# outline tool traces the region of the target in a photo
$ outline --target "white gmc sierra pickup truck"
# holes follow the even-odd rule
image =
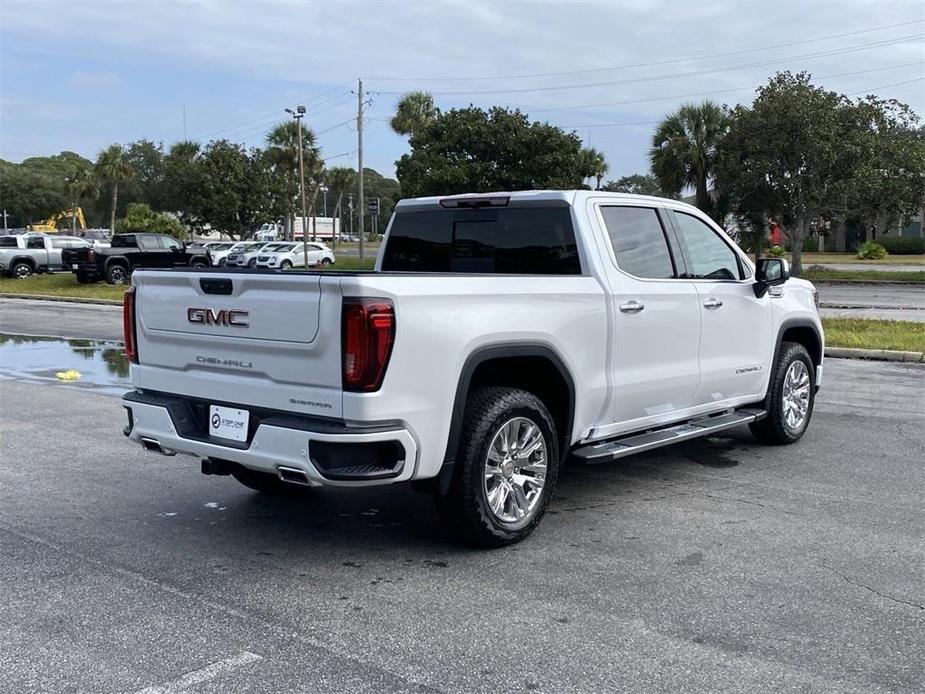
[[[182,269],[137,271],[125,299],[125,341],[134,389],[122,399],[129,416],[124,434],[153,452],[197,455],[206,474],[230,474],[249,487],[266,492],[326,485],[355,486],[411,481],[434,494],[440,515],[464,540],[496,547],[522,539],[536,527],[553,493],[561,464],[567,459],[595,464],[748,423],[758,440],[778,445],[798,441],[809,423],[823,371],[823,333],[811,283],[793,278],[784,259],[764,259],[756,265],[702,212],[678,201],[592,191],[540,191],[409,199],[398,203],[372,272]]]

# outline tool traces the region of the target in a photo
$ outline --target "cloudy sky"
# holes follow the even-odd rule
[[[736,2],[652,0],[490,2],[486,0],[271,2],[174,2],[4,1],[0,2],[0,157],[15,161],[68,149],[92,158],[107,144],[145,138],[169,144],[184,137],[203,140],[223,138],[259,145],[269,127],[284,117],[284,107],[305,104],[328,165],[356,165],[356,79],[361,76],[370,99],[365,140],[366,164],[390,175],[408,143],[388,129],[388,120],[401,91],[429,89],[442,109],[471,104],[517,106],[535,118],[575,130],[584,141],[605,152],[613,178],[646,170],[646,151],[655,121],[682,102],[706,97],[727,103],[749,102],[755,87],[779,69],[809,70],[820,85],[851,95],[872,93],[905,101],[925,117],[925,2],[871,1]]]

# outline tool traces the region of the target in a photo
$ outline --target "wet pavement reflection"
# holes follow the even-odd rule
[[[72,339],[0,333],[0,378],[70,387],[86,388],[109,394],[120,395],[129,389],[129,364],[120,342],[103,340]],[[66,381],[57,375],[76,371],[80,376]]]

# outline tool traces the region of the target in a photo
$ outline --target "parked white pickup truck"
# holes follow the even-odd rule
[[[566,459],[595,464],[748,423],[758,440],[776,444],[797,442],[807,428],[823,370],[823,334],[811,283],[790,277],[786,260],[766,258],[756,267],[707,216],[687,204],[656,198],[589,191],[504,193],[404,200],[397,205],[372,272],[138,270],[125,300],[126,345],[135,390],[123,397],[129,420],[124,434],[153,452],[199,456],[206,474],[230,474],[249,487],[272,493],[288,486],[356,486],[410,481],[433,492],[441,515],[467,542],[495,547],[522,539],[537,525],[553,493],[560,467]]]
[[[24,279],[35,273],[62,271],[69,271],[70,267],[63,262],[62,253],[63,249],[78,249],[91,247],[92,243],[80,238],[69,236],[37,233],[0,236],[0,274],[19,279]]]

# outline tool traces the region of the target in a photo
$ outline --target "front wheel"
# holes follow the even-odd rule
[[[322,257],[321,264],[324,265],[329,265],[333,263],[333,260],[327,257],[323,258]]]
[[[248,268],[249,268],[253,269],[256,265],[256,259],[251,259],[248,263]]]
[[[805,347],[798,343],[783,341],[769,386],[768,413],[767,418],[749,425],[754,436],[761,442],[774,445],[790,444],[799,440],[805,432],[813,412],[815,389],[814,366],[811,358]]]
[[[498,547],[521,541],[529,535],[541,520],[556,485],[559,460],[555,424],[545,404],[532,393],[512,388],[488,387],[476,390],[468,400],[452,477],[447,494],[435,493],[436,508],[449,529],[467,543],[484,547]]]
[[[285,270],[291,269],[293,266],[292,262],[291,262],[287,260],[283,260],[280,265],[280,269]]]

